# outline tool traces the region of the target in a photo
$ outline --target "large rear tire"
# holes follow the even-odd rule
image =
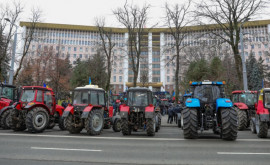
[[[255,121],[256,127],[257,136],[260,138],[266,138],[268,133],[268,124],[269,123],[260,121],[259,116],[260,115],[256,115]]]
[[[131,129],[128,123],[128,120],[126,119],[121,119],[121,125],[122,133],[124,136],[127,135],[131,135]]]
[[[47,127],[49,123],[49,116],[47,112],[44,108],[40,107],[36,107],[29,111],[26,116],[26,126],[28,130],[28,132],[35,133],[40,133],[44,131]]]
[[[17,131],[23,131],[27,128],[26,127],[25,121],[21,113],[16,109],[11,109],[10,112],[10,116],[9,125],[12,130]]]
[[[236,140],[238,131],[237,128],[238,128],[237,121],[237,113],[235,109],[231,108],[222,109],[221,110],[221,138],[224,140]]]
[[[236,107],[236,109],[238,117],[238,130],[241,131],[247,128],[248,121],[247,117],[247,113],[246,110],[240,110],[240,109]]]
[[[59,119],[58,125],[59,123],[59,128],[62,130],[66,130],[66,128],[65,123],[67,122],[65,122],[66,118],[63,118],[62,115]]]
[[[194,139],[198,138],[198,131],[197,133],[198,124],[197,111],[196,109],[192,109],[186,108],[188,109],[183,110],[182,114],[183,116],[183,128],[184,138],[189,139]]]
[[[55,119],[50,119],[49,123],[47,127],[47,129],[53,129],[55,126]]]
[[[69,133],[74,134],[79,133],[81,132],[83,128],[82,126],[76,127],[75,126],[76,122],[75,124],[74,116],[71,114],[69,114],[64,120],[65,123],[63,124],[66,126],[66,130],[70,131],[69,132]]]
[[[11,109],[9,109],[5,110],[2,114],[1,119],[0,123],[1,121],[1,126],[4,130],[9,129],[10,129],[10,125],[8,124],[11,122],[9,122],[11,118],[10,117],[10,113]]]
[[[99,109],[93,109],[89,114],[89,115],[85,121],[85,128],[87,132],[87,134],[92,135],[100,135],[103,129],[104,123],[104,117],[101,110]]]
[[[148,119],[147,120],[146,127],[146,131],[148,136],[154,136],[156,131],[155,132],[156,128],[156,123],[155,118],[150,118]]]
[[[116,118],[113,124],[113,128],[114,132],[120,132],[121,130],[121,119]]]

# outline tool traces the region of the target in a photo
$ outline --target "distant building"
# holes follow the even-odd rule
[[[33,57],[38,56],[37,50],[47,49],[49,48],[59,53],[59,57],[64,58],[69,58],[71,64],[75,64],[77,59],[85,60],[92,57],[97,52],[97,40],[99,40],[99,35],[97,29],[93,26],[68,25],[62,24],[38,23],[33,42],[30,46],[29,56]],[[174,73],[175,69],[175,59],[173,58],[175,54],[175,49],[173,49],[174,40],[169,34],[169,29],[165,28],[154,28],[144,35],[146,44],[141,54],[145,60],[141,62],[138,79],[139,85],[143,84],[141,77],[146,73],[147,83],[153,91],[167,91],[171,92],[175,89],[174,84],[175,77]],[[187,35],[182,43],[185,47],[181,53],[181,68],[178,80],[182,80],[184,74],[187,68],[189,60],[196,58],[214,56],[218,56],[222,58],[227,54],[232,54],[229,45],[214,37],[208,32],[212,30],[224,36],[223,32],[216,28],[216,25],[209,25],[210,29],[207,29],[206,26],[191,26],[187,27]],[[111,28],[114,33],[113,40],[116,44],[114,51],[114,58],[111,77],[111,83],[116,93],[123,92],[128,87],[132,86],[133,75],[127,54],[128,47],[127,42],[128,36],[127,29],[121,28]],[[252,21],[245,23],[243,27],[244,37],[244,53],[247,58],[251,51],[257,59],[261,57],[265,60],[265,64],[269,65],[269,42],[270,20],[261,20],[259,21]],[[30,26],[30,22],[21,22],[20,24],[25,32]],[[239,44],[239,51],[241,51],[241,47]]]

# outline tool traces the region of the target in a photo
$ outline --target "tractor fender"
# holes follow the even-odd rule
[[[112,123],[114,123],[116,119],[121,119],[120,115],[116,115],[112,117],[111,122]]]
[[[187,99],[185,103],[186,107],[192,108],[196,108],[200,107],[200,103],[199,99],[195,98],[191,98]]]
[[[233,107],[233,104],[231,100],[226,98],[220,98],[216,99],[216,110],[218,110],[220,108],[228,108]]]
[[[256,112],[258,115],[265,114],[269,116],[269,112],[268,109],[264,108],[263,101],[261,100],[258,101],[257,111]],[[269,118],[268,119],[269,121]]]
[[[6,111],[6,110],[13,109],[13,106],[7,106],[5,107],[0,110],[0,115],[1,117],[2,113]]]
[[[265,122],[269,122],[269,114],[260,114],[259,117],[260,117],[260,121]]]
[[[152,105],[148,105],[150,106],[145,107],[145,118],[153,118],[155,115],[155,107]]]
[[[243,110],[247,110],[248,108],[248,106],[244,103],[234,103],[233,105],[237,107],[238,109]]]
[[[81,117],[81,118],[86,119],[93,108],[95,106],[91,105],[88,105],[90,106],[85,107],[85,109],[84,109],[82,114]]]
[[[41,107],[45,109],[48,113],[50,115],[52,115],[50,111],[44,104],[36,103],[34,104],[28,104],[24,107],[22,108],[24,109],[28,111],[29,111],[36,107]]]
[[[130,107],[128,106],[124,106],[124,105],[120,107],[120,114],[121,118],[128,118],[129,112],[130,114]]]
[[[59,113],[59,114],[61,117],[63,113],[65,108],[59,105],[57,105],[56,104],[55,111]]]
[[[68,105],[65,109],[62,115],[63,118],[67,117],[71,112],[72,116],[74,113],[74,107],[72,105]]]

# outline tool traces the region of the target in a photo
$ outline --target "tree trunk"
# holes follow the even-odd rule
[[[106,83],[106,91],[109,91],[110,87],[110,83],[111,73],[111,65],[110,58],[106,60],[108,60],[108,62],[107,71],[108,75]]]
[[[179,60],[180,53],[179,46],[178,45],[176,49],[177,49],[176,64],[175,80],[175,106],[178,102],[179,98],[179,81],[178,77],[179,73],[179,65],[180,61]]]
[[[136,71],[138,70],[134,71],[134,76],[133,83],[133,87],[136,87],[137,83],[138,71]]]
[[[242,76],[242,60],[239,52],[238,47],[233,47],[233,48],[235,63],[236,70],[239,82],[241,82],[239,83],[243,85],[240,86],[244,85],[242,83],[243,82],[242,79],[243,81]]]

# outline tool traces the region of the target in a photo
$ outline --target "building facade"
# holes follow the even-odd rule
[[[86,26],[42,23],[38,23],[35,30],[33,42],[31,43],[29,52],[27,56],[32,57],[38,56],[37,50],[47,49],[49,48],[59,53],[59,57],[64,59],[69,57],[70,63],[74,65],[77,59],[85,60],[97,53],[97,44],[99,40],[99,36],[97,28],[93,26]],[[174,85],[175,75],[175,63],[174,56],[176,51],[173,47],[174,43],[174,39],[169,33],[169,29],[163,28],[149,29],[149,32],[144,35],[146,44],[141,53],[142,59],[138,79],[139,85],[142,84],[142,76],[147,77],[147,83],[153,91],[167,91],[171,92],[175,89]],[[187,28],[186,35],[181,45],[186,47],[181,52],[181,57],[179,79],[181,81],[188,66],[189,62],[201,56],[208,57],[212,55],[222,58],[225,53],[231,53],[229,45],[216,38],[210,34],[208,29],[203,26],[191,26]],[[124,92],[128,87],[132,86],[133,74],[128,56],[128,34],[126,29],[122,28],[111,28],[113,32],[113,41],[116,45],[113,51],[113,59],[111,81],[115,93]],[[252,21],[245,23],[243,27],[244,37],[244,54],[246,58],[251,51],[257,59],[262,57],[266,65],[269,65],[269,45],[270,20],[262,20],[260,21]],[[21,22],[19,26],[23,27],[23,31],[26,32],[27,28],[31,27],[29,22]],[[214,30],[224,36],[219,29],[213,28],[209,31]],[[239,45],[239,51],[241,51],[241,45]],[[209,26],[215,27],[214,24]]]

